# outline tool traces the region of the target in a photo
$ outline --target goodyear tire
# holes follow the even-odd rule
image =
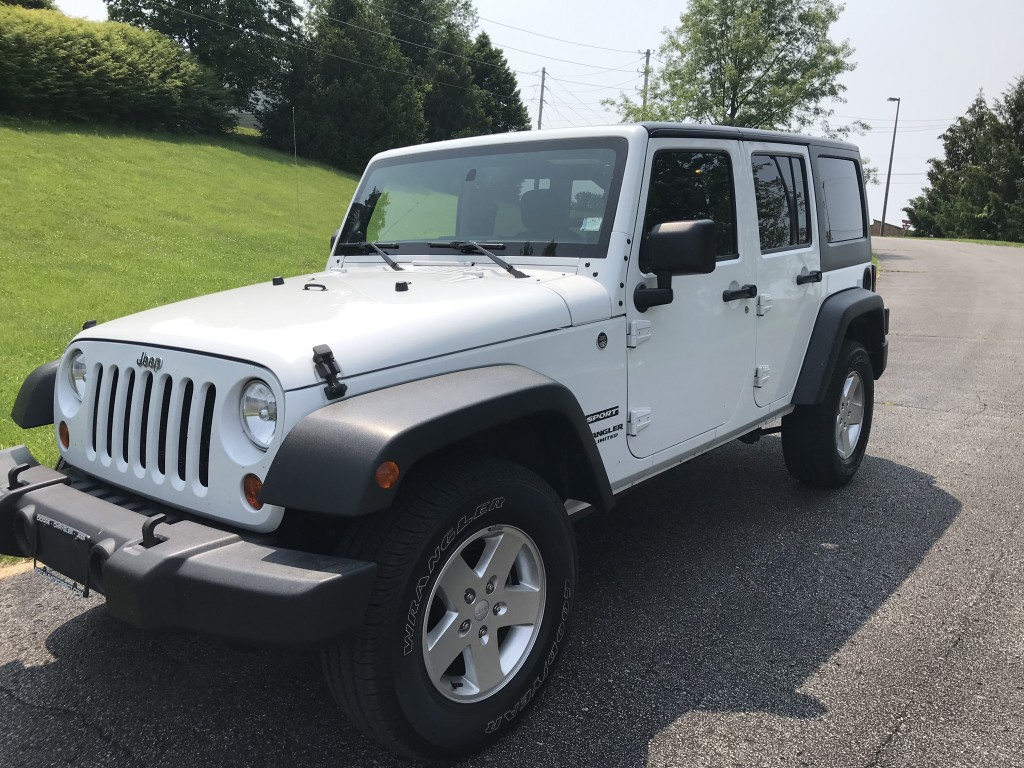
[[[873,374],[869,355],[861,343],[847,340],[843,345],[824,399],[820,404],[799,406],[782,420],[782,445],[787,468],[792,476],[806,484],[824,487],[838,487],[852,479],[862,461],[871,429],[873,410]]]
[[[395,506],[385,517],[366,519],[349,539],[348,555],[378,562],[378,578],[361,631],[322,654],[328,683],[344,711],[362,731],[399,753],[419,759],[450,759],[477,750],[515,726],[550,676],[554,664],[564,648],[573,607],[576,575],[575,543],[562,502],[546,483],[524,467],[504,461],[487,459],[424,468],[405,483]]]

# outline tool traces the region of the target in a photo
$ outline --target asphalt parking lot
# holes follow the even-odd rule
[[[466,766],[972,766],[1024,766],[1024,424],[1020,394],[1024,377],[1024,249],[876,238],[883,270],[879,288],[892,312],[890,369],[877,384],[875,422],[866,460],[852,484],[835,493],[807,489],[790,480],[775,436],[750,447],[736,442],[657,478],[623,498],[614,514],[591,516],[576,524],[582,573],[575,628],[555,679],[517,730]],[[342,720],[323,682],[315,652],[247,652],[197,638],[149,636],[122,625],[105,614],[101,598],[77,599],[29,572],[0,580],[0,766],[407,766],[378,749]]]

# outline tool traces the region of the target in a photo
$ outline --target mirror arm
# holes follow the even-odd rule
[[[658,283],[658,288],[649,288],[643,283],[639,283],[634,291],[634,305],[639,312],[644,313],[651,307],[665,305],[672,303],[674,297],[671,282],[671,273],[662,273],[657,275]]]

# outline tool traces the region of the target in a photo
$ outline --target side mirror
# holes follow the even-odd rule
[[[644,312],[651,307],[668,304],[673,300],[671,281],[673,276],[692,274],[707,274],[714,271],[717,260],[717,248],[714,221],[703,219],[691,221],[665,222],[654,226],[641,243],[639,262],[640,269],[645,272],[654,273],[657,277],[657,288],[649,289],[643,284],[638,285],[634,293],[634,304],[639,311]]]
[[[330,238],[330,242],[329,255],[334,253],[335,244],[338,238],[340,230],[333,233]]]

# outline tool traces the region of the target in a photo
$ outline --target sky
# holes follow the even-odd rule
[[[843,75],[846,103],[836,104],[833,124],[840,125],[857,117],[872,126],[870,133],[852,138],[865,158],[880,171],[880,183],[867,189],[872,218],[881,218],[896,106],[887,97],[901,98],[886,219],[897,226],[906,217],[901,208],[925,186],[929,158],[942,157],[941,133],[969,107],[981,88],[990,100],[1000,97],[1024,72],[1024,49],[1019,41],[1024,24],[1024,1],[1014,0],[847,0],[846,8],[830,34],[834,40],[848,40],[854,49],[855,71]],[[479,16],[479,30],[486,31],[516,73],[533,125],[537,126],[542,67],[547,70],[543,124],[547,128],[618,123],[618,116],[601,105],[600,100],[641,89],[644,51],[651,49],[655,68],[664,28],[677,26],[686,0],[645,0],[629,2],[606,0],[474,0]],[[107,18],[103,0],[55,0],[64,13],[96,19]]]

